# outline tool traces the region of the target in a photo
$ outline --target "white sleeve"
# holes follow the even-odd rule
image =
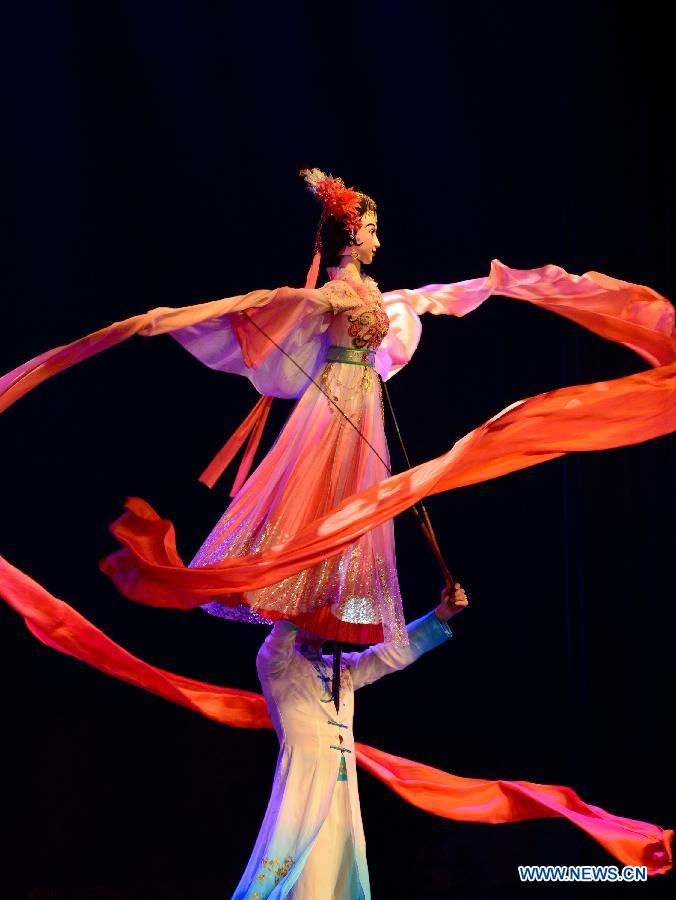
[[[441,622],[433,610],[407,625],[409,645],[401,645],[390,643],[377,644],[361,652],[347,653],[343,655],[351,672],[354,690],[371,683],[383,676],[407,667],[424,653],[448,640],[452,635],[452,631],[446,622]]]
[[[278,620],[273,626],[271,631],[258,651],[256,662],[257,671],[261,682],[269,677],[277,675],[283,671],[293,658],[296,633],[299,629],[295,624],[287,620]]]

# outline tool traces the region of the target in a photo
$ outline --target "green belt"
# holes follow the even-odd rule
[[[336,345],[330,345],[326,359],[329,362],[336,362],[360,365],[370,367],[374,367],[376,354],[375,350],[366,350]]]

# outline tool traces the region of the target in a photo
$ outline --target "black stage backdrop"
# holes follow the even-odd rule
[[[3,12],[4,223],[2,372],[59,343],[158,305],[179,306],[265,287],[304,283],[319,208],[294,173],[301,163],[320,167],[369,192],[378,201],[381,250],[371,272],[383,290],[484,276],[493,257],[520,269],[555,263],[574,273],[595,270],[653,287],[674,300],[670,46],[667,22],[652,5],[466,3],[445,9],[418,3],[288,4],[171,2],[65,3],[10,3]],[[674,441],[668,437],[627,448],[572,456],[428,500],[429,509],[452,569],[467,589],[472,607],[455,621],[452,642],[357,696],[356,738],[462,775],[566,784],[614,814],[675,826],[669,741],[674,621]],[[1,897],[221,899],[230,896],[248,859],[268,797],[277,750],[273,732],[231,730],[97,672],[38,643],[3,603],[5,839]],[[177,524],[180,551],[189,560],[226,506],[231,476],[210,491],[195,478],[257,398],[248,381],[208,370],[168,337],[134,339],[45,383],[2,416],[0,551],[134,652],[158,665],[213,682],[256,690],[255,653],[266,632],[205,615],[145,608],[120,597],[96,566],[116,545],[107,530],[128,495],[140,495]],[[414,361],[389,384],[414,463],[427,460],[514,400],[560,386],[622,376],[646,367],[640,358],[544,311],[500,297],[462,319],[427,317]],[[374,898],[542,896],[544,889],[518,884],[517,863],[613,864],[608,853],[566,821],[544,820],[497,826],[458,823],[422,814],[362,772],[360,786]],[[397,520],[398,564],[409,619],[436,604],[442,579],[409,514]],[[632,888],[632,897],[667,893],[672,875]],[[276,400],[267,447],[292,407]]]

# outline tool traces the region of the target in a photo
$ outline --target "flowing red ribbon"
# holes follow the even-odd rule
[[[520,781],[464,778],[357,742],[355,746],[357,762],[406,801],[427,812],[444,818],[495,824],[541,818],[563,817],[586,832],[624,865],[646,866],[649,875],[664,874],[671,868],[673,831],[649,823],[613,815],[598,807],[586,803],[569,787]],[[272,728],[264,698],[256,693],[206,683],[158,668],[129,653],[65,602],[55,597],[29,576],[0,556],[0,594],[23,618],[28,629],[39,641],[61,652],[72,656],[106,673],[229,726],[245,728]]]
[[[273,398],[268,396],[261,396],[258,401],[244,420],[200,475],[198,480],[210,487],[216,483],[247,438],[249,439],[232,488],[230,493],[233,498],[237,493],[249,474],[254,457],[260,442]]]

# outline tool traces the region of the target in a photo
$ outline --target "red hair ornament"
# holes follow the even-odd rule
[[[303,177],[309,189],[319,200],[323,206],[315,237],[313,260],[307,276],[305,288],[315,288],[318,276],[321,253],[321,229],[326,218],[330,216],[335,219],[343,222],[352,240],[361,226],[361,216],[358,210],[361,200],[366,196],[352,188],[348,188],[341,178],[335,178],[317,168],[302,168],[298,174]]]

